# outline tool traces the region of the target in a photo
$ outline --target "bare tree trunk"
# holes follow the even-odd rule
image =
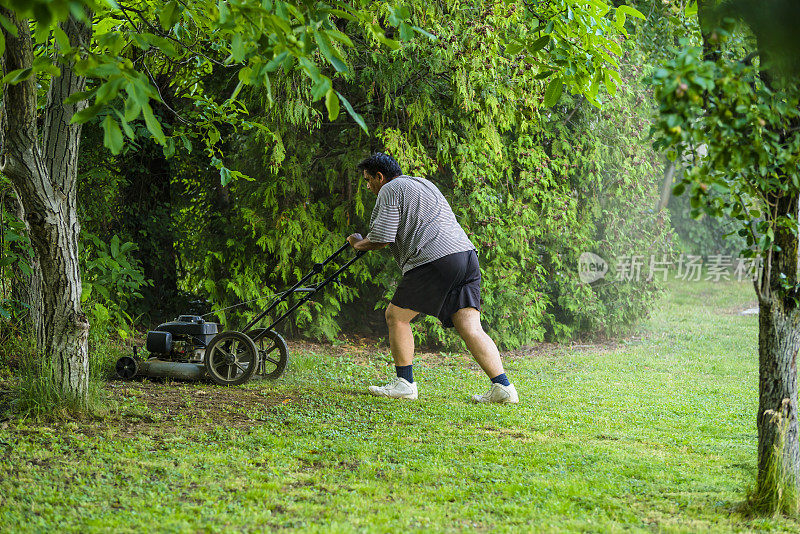
[[[85,398],[88,385],[88,354],[87,343],[89,323],[80,306],[81,284],[77,249],[79,229],[76,205],[76,176],[81,127],[70,123],[73,114],[85,107],[85,103],[65,105],[64,101],[69,95],[84,90],[85,80],[75,74],[72,64],[60,63],[61,76],[52,78],[45,110],[41,146],[38,139],[37,124],[37,99],[35,78],[3,87],[4,104],[0,124],[0,139],[3,157],[0,169],[10,179],[21,204],[34,253],[33,272],[32,318],[36,334],[37,350],[49,367],[57,391],[64,397],[82,402]],[[30,27],[27,20],[19,20],[10,10],[2,10],[3,14],[15,23],[18,33],[16,37],[5,31],[6,49],[2,61],[3,73],[32,66],[33,56]],[[60,25],[74,45],[88,43],[91,28],[71,18]]]
[[[798,238],[788,228],[776,227],[775,232],[775,248],[769,252],[760,280],[756,286],[759,302],[759,407],[757,416],[758,438],[758,493],[768,498],[772,505],[779,505],[780,498],[774,499],[787,487],[797,489],[800,482],[800,443],[798,439],[798,424],[797,355],[800,348],[800,308],[795,300],[797,293],[792,288],[798,282]],[[776,216],[796,216],[798,212],[798,196],[786,195],[775,199]],[[778,470],[779,477],[771,467],[773,464]]]
[[[800,471],[800,444],[798,440],[797,397],[797,369],[796,360],[800,343],[800,311],[794,306],[788,309],[781,299],[775,298],[760,304],[759,329],[759,364],[760,386],[758,417],[758,487],[772,493],[766,486],[775,483],[771,479],[770,462],[780,460],[780,467],[788,478],[780,482],[797,484]]]

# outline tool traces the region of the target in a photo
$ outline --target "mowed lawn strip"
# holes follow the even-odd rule
[[[517,406],[470,405],[468,395],[483,391],[487,382],[474,362],[458,354],[424,355],[415,367],[421,397],[417,402],[380,399],[365,395],[366,385],[390,377],[393,370],[387,350],[376,348],[353,356],[321,350],[290,354],[290,369],[282,379],[223,390],[207,384],[109,383],[110,416],[89,422],[47,423],[11,420],[0,432],[5,453],[0,461],[0,531],[258,531],[274,529],[385,532],[413,529],[429,531],[655,531],[678,532],[770,530],[796,532],[799,523],[783,518],[749,520],[735,512],[754,476],[756,459],[757,355],[757,316],[739,316],[738,312],[755,304],[749,284],[672,281],[660,305],[635,336],[600,345],[544,346],[506,356],[506,367],[523,401]]]

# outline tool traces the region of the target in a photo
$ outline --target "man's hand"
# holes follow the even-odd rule
[[[356,243],[363,240],[363,237],[358,233],[354,233],[347,238],[347,242],[352,246],[355,247]]]
[[[374,243],[366,238],[362,238],[361,234],[355,233],[347,237],[347,241],[354,249],[361,251],[368,251],[381,249],[387,246],[389,243]]]

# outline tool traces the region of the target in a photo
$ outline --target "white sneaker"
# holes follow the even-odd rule
[[[418,397],[418,391],[416,382],[412,383],[409,382],[403,378],[398,377],[384,386],[369,386],[369,392],[373,395],[394,398],[399,398],[411,400],[416,400]]]
[[[493,383],[489,391],[481,395],[474,395],[472,398],[473,402],[482,403],[519,403],[519,397],[513,384],[507,386],[497,383]]]

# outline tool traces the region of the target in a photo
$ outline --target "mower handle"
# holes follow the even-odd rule
[[[278,299],[254,318],[243,330],[245,332],[249,331],[252,327],[260,321],[281,302],[286,299],[285,295],[297,292],[307,292],[307,295],[293,306],[270,325],[266,330],[271,330],[301,305],[311,298],[315,293],[334,280],[354,262],[366,253],[366,251],[356,251],[355,257],[348,261],[333,274],[325,280],[309,288],[302,288],[303,284],[305,283],[316,274],[322,273],[324,267],[350,246],[349,242],[345,242],[340,248],[322,262],[314,264],[312,270],[304,276]]]

